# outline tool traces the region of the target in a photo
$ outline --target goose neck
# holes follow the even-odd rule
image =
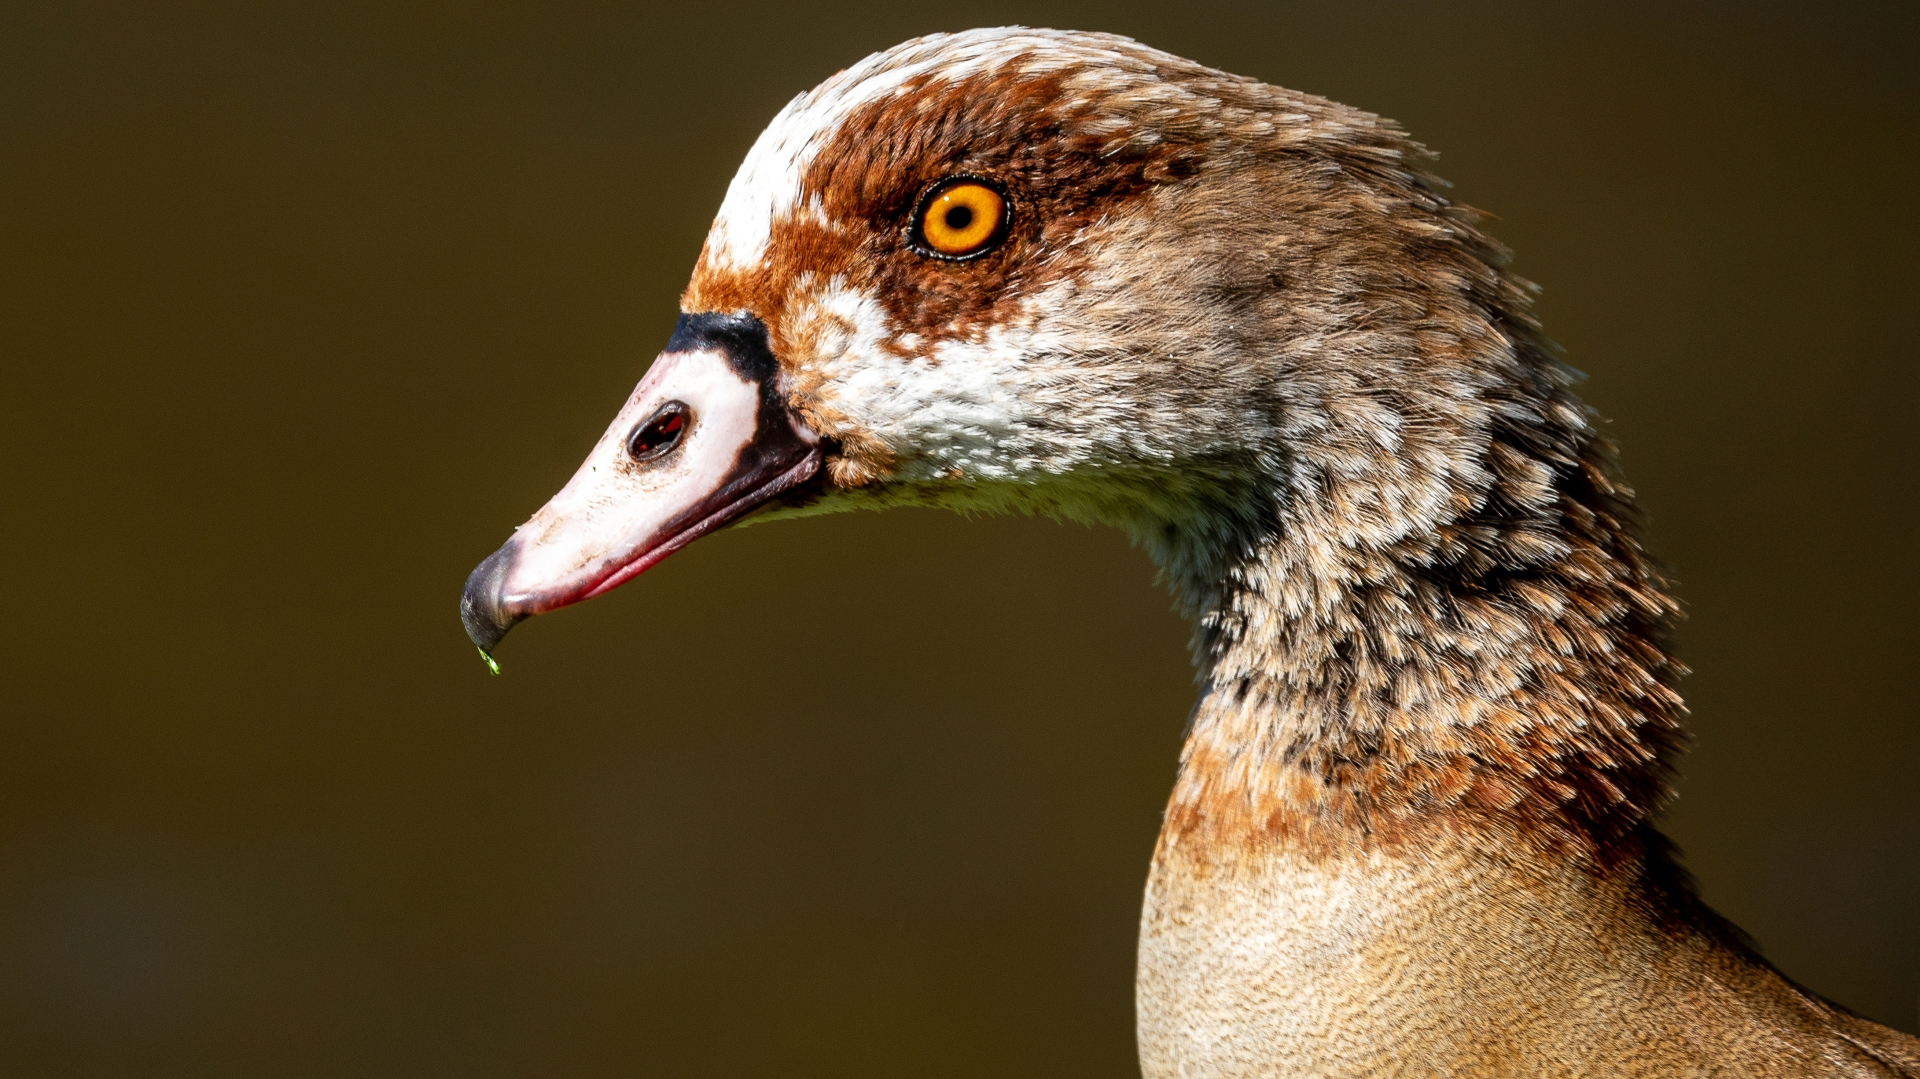
[[[1192,715],[1164,838],[1230,849],[1386,845],[1435,825],[1528,839],[1603,857],[1640,844],[1645,821],[1669,797],[1670,760],[1679,747],[1682,705],[1672,686],[1683,671],[1665,644],[1675,606],[1630,532],[1630,510],[1618,488],[1603,492],[1564,483],[1553,505],[1515,520],[1462,514],[1419,539],[1394,544],[1342,546],[1285,522],[1217,574],[1197,620],[1203,691]]]

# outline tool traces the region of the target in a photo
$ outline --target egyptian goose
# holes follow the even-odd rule
[[[1784,979],[1696,897],[1650,819],[1665,801],[1683,713],[1667,638],[1676,607],[1639,541],[1631,491],[1530,312],[1531,294],[1471,210],[1448,201],[1418,145],[1381,117],[1195,64],[1112,35],[1007,28],[919,38],[865,60],[791,102],[761,135],[731,183],[693,273],[672,338],[574,478],[467,581],[461,614],[485,655],[518,620],[611,590],[701,535],[753,513],[789,515],[902,504],[1041,513],[1119,526],[1150,551],[1196,625],[1195,652],[1204,676],[1145,893],[1137,981],[1139,1051],[1145,1076],[1920,1076],[1920,1041],[1857,1017]]]

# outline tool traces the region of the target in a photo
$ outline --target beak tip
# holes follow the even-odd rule
[[[496,675],[499,667],[490,654],[512,626],[526,616],[510,609],[504,600],[504,586],[506,578],[518,553],[518,539],[511,539],[477,567],[468,578],[462,595],[460,608],[462,621],[468,635]]]

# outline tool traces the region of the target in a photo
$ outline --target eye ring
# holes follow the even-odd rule
[[[640,463],[656,460],[673,451],[681,442],[693,419],[693,412],[685,403],[676,400],[667,402],[646,419],[635,425],[625,443],[630,460]]]
[[[999,185],[985,178],[971,175],[948,176],[930,186],[916,202],[909,228],[909,243],[919,254],[949,261],[965,261],[985,254],[997,247],[1006,234],[1009,215],[1007,198]]]

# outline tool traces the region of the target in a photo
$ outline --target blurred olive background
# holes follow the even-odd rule
[[[771,525],[710,537],[614,595],[521,627],[491,679],[460,632],[455,599],[466,572],[565,480],[668,334],[685,276],[736,162],[780,104],[842,66],[916,33],[1006,22],[1096,28],[1396,117],[1434,148],[1461,199],[1490,210],[1619,441],[1692,615],[1682,637],[1698,741],[1670,824],[1709,896],[1793,976],[1887,1023],[1920,1030],[1920,669],[1915,650],[1917,68],[1909,5],[974,3],[92,5],[12,2],[0,9],[0,426],[8,616],[0,630],[0,1073],[27,1076],[1122,1076],[1134,1073],[1130,973],[1139,893],[1192,690],[1183,625],[1119,535],[1044,522],[901,512]]]

